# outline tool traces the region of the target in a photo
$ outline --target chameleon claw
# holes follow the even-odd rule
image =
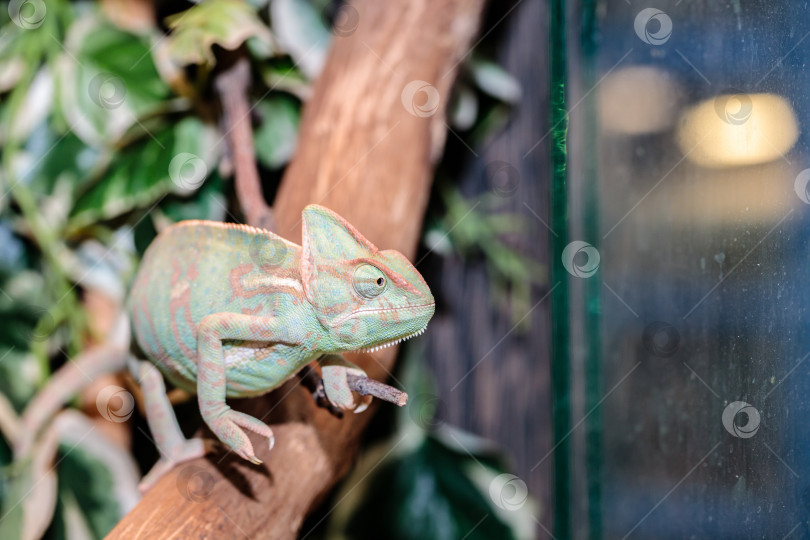
[[[268,449],[271,450],[274,448],[275,444],[275,438],[276,437],[272,436],[270,437],[269,438],[268,445]]]
[[[368,395],[362,397],[359,404],[353,411],[356,414],[361,413],[367,409],[372,401],[373,397],[374,396]]]
[[[257,456],[254,455],[247,458],[247,460],[256,465],[260,465],[264,462],[262,460],[257,457]]]

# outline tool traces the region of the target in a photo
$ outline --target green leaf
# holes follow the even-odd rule
[[[298,131],[300,120],[300,104],[287,96],[279,95],[272,95],[256,104],[255,109],[260,118],[260,124],[254,133],[254,144],[257,157],[262,164],[272,169],[276,169],[286,164],[293,155],[297,145]]]
[[[87,15],[72,25],[64,45],[66,53],[60,57],[57,65],[60,78],[59,88],[62,108],[74,132],[90,145],[107,145],[118,140],[140,118],[161,109],[170,92],[168,87],[159,76],[151,57],[149,43],[142,37],[122,31],[99,17]]]
[[[0,414],[2,426],[0,430],[0,501],[2,501],[6,495],[7,479],[4,473],[6,467],[11,463],[13,456],[9,442],[13,440],[11,437],[19,436],[20,422],[17,412],[11,404],[6,398],[4,394],[0,393]]]
[[[497,103],[483,112],[483,117],[479,117],[473,130],[469,138],[470,144],[476,147],[487,144],[493,135],[503,129],[512,116],[510,106],[503,103]]]
[[[59,417],[59,425],[62,457],[58,465],[60,499],[63,503],[72,500],[96,538],[103,538],[136,503],[138,498],[137,487],[139,473],[131,455],[123,448],[114,443],[101,433],[94,431],[92,422],[76,411],[67,411]]]
[[[44,217],[51,226],[59,227],[73,203],[75,197],[91,180],[92,170],[99,158],[99,152],[86,144],[72,132],[61,134],[55,131],[51,125],[43,122],[29,137],[24,147],[17,177],[26,183],[47,213]]]
[[[396,430],[389,439],[368,449],[334,497],[338,502],[330,518],[324,537],[336,540],[390,538],[395,540],[507,539],[533,539],[535,504],[529,497],[522,480],[505,472],[504,460],[493,444],[481,438],[439,424],[432,418],[442,400],[435,393],[435,386],[420,361],[419,345],[409,345],[406,350],[401,381],[414,397],[405,408],[397,410]],[[503,489],[505,480],[518,489],[513,492]]]
[[[289,57],[273,58],[271,61],[263,64],[259,67],[260,74],[266,86],[276,90],[290,93],[302,101],[308,100],[312,94],[312,87],[306,78],[292,62]]]
[[[184,198],[173,196],[166,199],[160,206],[161,211],[173,222],[185,220],[204,220],[223,221],[225,217],[226,206],[227,202],[223,193],[224,181],[215,169],[204,184],[192,197]]]
[[[53,105],[54,83],[52,72],[42,67],[36,74],[27,89],[26,95],[20,104],[18,112],[11,123],[9,131],[9,138],[13,140],[24,140],[36,126],[40,125],[49,114]]]
[[[10,22],[0,27],[0,63],[0,92],[6,92],[12,89],[22,76],[25,71],[25,47],[37,47],[36,36]]]
[[[32,342],[47,339],[54,328],[53,321],[38,328],[39,321],[48,317],[47,310],[48,303],[45,292],[45,281],[41,273],[17,268],[7,274],[5,269],[0,270],[0,289],[6,293],[0,295],[0,320],[5,321],[0,327],[0,390],[17,410],[21,410],[36,392],[42,375],[35,357],[29,353]]]
[[[42,26],[35,29],[25,29],[18,27],[16,23],[10,22],[0,27],[0,92],[8,92],[4,99],[0,140],[4,145],[8,140],[21,141],[50,112],[53,100],[53,72],[40,66],[43,57],[47,57],[50,44],[46,41],[50,33],[55,31],[52,19],[44,18]],[[29,8],[38,11],[37,6],[29,4]],[[0,12],[6,12],[1,7]]]
[[[413,451],[393,458],[375,455],[375,459],[384,458],[361,485],[361,478],[353,474],[347,481],[337,500],[345,495],[346,490],[360,485],[358,498],[345,499],[351,506],[350,512],[338,505],[335,522],[331,523],[326,536],[330,538],[420,540],[428,538],[438,540],[456,540],[463,537],[471,540],[496,538],[505,539],[517,538],[516,531],[499,516],[488,493],[481,490],[468,471],[476,468],[489,469],[481,474],[497,477],[498,465],[491,457],[479,455],[474,457],[452,448],[433,436],[429,436]]]
[[[331,34],[318,10],[308,0],[274,0],[270,6],[272,24],[281,45],[290,55],[303,72],[311,79],[316,78],[322,70],[331,41]]]
[[[138,256],[142,258],[146,250],[157,235],[157,230],[153,221],[149,219],[142,219],[135,224],[133,234],[135,246]]]
[[[204,220],[223,221],[226,216],[227,202],[224,192],[224,181],[215,168],[209,177],[199,190],[190,196],[183,197],[176,195],[169,195],[161,202],[152,214],[152,219],[141,219],[134,227],[134,243],[138,254],[142,257],[148,247],[157,235],[158,229],[157,225],[161,228],[182,220]]]
[[[102,23],[94,28],[92,32],[85,36],[78,51],[81,62],[88,61],[101,72],[109,73],[122,79],[126,87],[126,99],[137,114],[141,114],[168,96],[169,90],[159,75],[151,58],[149,43],[139,36],[125,32],[111,25]],[[109,52],[115,50],[115,55]]]
[[[0,524],[0,538],[40,538],[51,521],[56,501],[57,483],[57,476],[52,464],[57,450],[58,442],[57,434],[49,425],[29,450],[28,454],[13,463],[4,470],[4,488]]]
[[[198,4],[183,12],[167,18],[167,22],[172,31],[169,44],[169,52],[174,61],[181,65],[196,64],[206,64],[212,67],[216,61],[211,47],[216,44],[228,50],[234,50],[250,38],[260,40],[262,47],[254,43],[253,48],[262,50],[264,54],[270,54],[277,49],[272,35],[269,30],[258,17],[254,9],[250,4],[236,0],[211,0]]]
[[[458,129],[463,130],[469,129],[473,126],[478,115],[478,99],[474,92],[467,86],[462,83],[458,86],[450,115],[452,125]]]
[[[94,534],[81,509],[73,493],[69,491],[60,491],[53,522],[49,530],[49,536],[56,540],[70,540],[74,539],[85,540],[90,540],[94,538],[101,538],[101,536]]]
[[[24,499],[29,490],[32,483],[28,477],[22,477],[13,473],[9,474],[7,469],[3,471],[2,480],[2,498],[0,501],[0,538],[23,538],[24,506],[17,502]]]
[[[96,222],[118,216],[137,208],[149,206],[171,192],[186,193],[195,191],[201,184],[218,159],[218,147],[214,130],[205,126],[197,117],[186,117],[172,126],[157,133],[152,137],[142,139],[121,150],[97,183],[79,198],[72,212],[68,227],[72,231]]]
[[[516,103],[521,97],[521,89],[520,85],[516,79],[497,64],[489,61],[473,58],[468,65],[472,76],[479,88],[488,94],[507,103],[512,104]]]
[[[337,496],[338,503],[326,533],[327,538],[360,540],[364,539],[389,538],[396,540],[456,540],[463,537],[471,540],[533,538],[535,504],[526,497],[525,483],[516,476],[505,473],[500,459],[491,453],[476,451],[475,444],[449,444],[438,437],[429,435],[419,446],[405,453],[396,453],[397,443],[372,449],[363,457],[357,469],[346,481]],[[453,436],[462,441],[463,435]]]
[[[18,236],[14,234],[11,221],[7,218],[0,221],[0,283],[4,283],[10,273],[18,272],[24,268],[28,261],[25,245]]]
[[[36,360],[32,355],[27,353],[27,344],[25,349],[11,349],[4,346],[0,348],[0,357],[4,358],[0,364],[0,393],[4,394],[14,406],[16,410],[21,411],[25,405],[34,396],[38,389],[39,372]],[[28,327],[29,332],[33,327]],[[2,316],[6,316],[5,312]]]

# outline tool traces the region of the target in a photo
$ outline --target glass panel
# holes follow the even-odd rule
[[[555,49],[560,50],[553,76],[570,117],[557,110],[557,167],[554,204],[555,230],[566,232],[555,246],[555,325],[555,436],[557,440],[556,535],[580,538],[722,538],[807,536],[810,505],[810,332],[810,147],[810,7],[797,2],[611,2],[555,3]]]

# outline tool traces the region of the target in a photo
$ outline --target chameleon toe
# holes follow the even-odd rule
[[[361,399],[359,405],[352,411],[356,414],[362,413],[364,411],[368,408],[372,400],[372,396],[363,396]]]

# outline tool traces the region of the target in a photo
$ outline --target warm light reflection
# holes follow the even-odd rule
[[[685,112],[677,134],[679,147],[689,160],[704,167],[719,168],[766,163],[782,157],[792,148],[798,138],[799,130],[795,115],[789,103],[782,97],[772,94],[722,94],[698,104]]]
[[[646,66],[634,66],[618,70],[604,79],[599,87],[599,117],[601,126],[606,130],[631,135],[647,134],[664,131],[673,125],[682,100],[680,86],[668,72],[658,68]]]
[[[645,221],[671,226],[682,226],[686,227],[775,222],[783,218],[790,208],[802,204],[794,191],[794,181],[798,170],[780,159],[764,164],[735,168],[710,170],[690,164],[684,164],[652,193],[645,210]]]

